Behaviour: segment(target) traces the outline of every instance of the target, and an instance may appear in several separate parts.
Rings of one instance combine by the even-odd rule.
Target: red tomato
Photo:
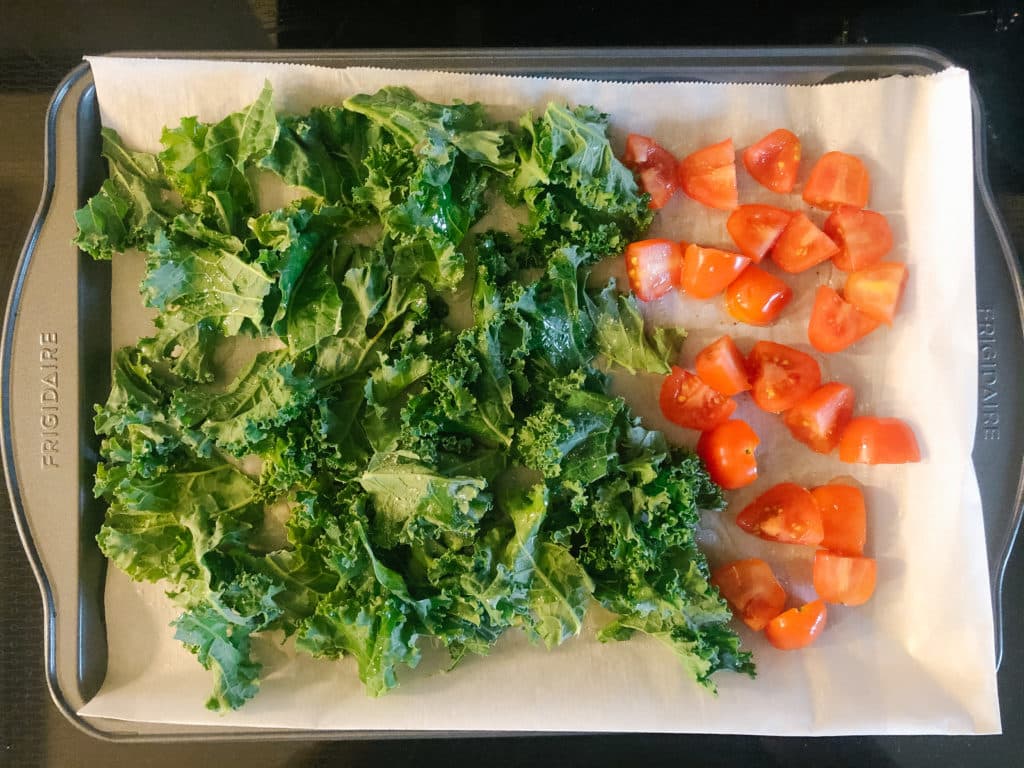
[[[746,370],[744,358],[730,336],[723,336],[703,349],[696,357],[695,366],[697,375],[707,384],[722,394],[731,396],[751,388]]]
[[[771,259],[783,270],[790,273],[798,273],[815,266],[831,258],[838,250],[838,246],[803,213],[799,212],[794,214],[771,250]]]
[[[703,432],[697,444],[697,453],[704,462],[712,479],[725,490],[732,490],[746,486],[755,481],[758,473],[755,452],[760,440],[751,427],[743,420],[729,420],[713,429]]]
[[[737,516],[736,523],[742,529],[764,539],[790,544],[817,546],[822,540],[824,535],[821,514],[814,499],[808,490],[794,483],[784,482],[770,488],[745,507]]]
[[[731,317],[740,322],[761,326],[771,324],[791,300],[793,295],[791,288],[782,280],[751,263],[726,289],[726,308]]]
[[[749,258],[733,253],[712,248],[705,248],[692,244],[685,250],[681,282],[681,286],[685,292],[697,298],[704,299],[709,298],[723,291],[744,269],[750,262]]]
[[[770,566],[764,560],[757,558],[750,558],[729,563],[714,570],[711,577],[711,582],[728,602],[743,621],[753,630],[760,631],[784,609],[786,594],[772,572]]]
[[[712,429],[728,419],[736,408],[735,401],[715,391],[704,383],[696,375],[674,365],[671,373],[665,377],[660,394],[660,407],[665,418],[681,426],[701,431]]]
[[[803,200],[813,207],[829,210],[834,209],[841,205],[847,205],[862,209],[867,205],[870,189],[870,175],[865,165],[858,157],[840,152],[833,151],[822,156],[812,169],[803,191]]]
[[[813,582],[815,590],[819,597],[827,602],[853,606],[861,605],[869,599],[875,590],[877,571],[876,561],[872,558],[856,556],[845,556],[820,550],[816,553],[813,568]]]
[[[785,413],[784,422],[794,438],[819,453],[827,454],[836,448],[843,432],[851,417],[854,406],[855,396],[853,389],[838,382],[831,382],[822,386]]]
[[[884,464],[915,463],[920,461],[920,452],[914,432],[905,422],[895,418],[859,417],[852,420],[844,431],[839,444],[839,457],[841,461],[849,463]]]
[[[630,286],[638,298],[643,301],[652,301],[664,295],[679,283],[682,269],[683,252],[678,243],[664,239],[650,239],[629,244],[625,249],[626,268]]]
[[[797,136],[787,129],[777,129],[746,149],[742,156],[744,165],[752,177],[762,185],[777,193],[791,193],[794,187],[798,173],[801,157],[801,145]]]
[[[823,230],[838,246],[839,250],[832,258],[836,267],[845,271],[859,270],[877,263],[893,248],[893,235],[885,216],[877,212],[855,208],[850,206],[840,206],[824,221]]]
[[[637,134],[631,134],[627,137],[626,148],[623,163],[637,174],[641,188],[650,195],[649,208],[656,209],[663,207],[678,189],[677,172],[677,162],[674,156],[651,138]]]
[[[681,187],[685,194],[695,200],[713,208],[722,209],[732,209],[738,205],[738,195],[735,168],[735,153],[731,138],[724,141],[700,149],[684,158],[679,165],[678,172]]]
[[[879,323],[847,302],[831,287],[823,285],[818,288],[811,314],[808,329],[808,338],[813,347],[819,351],[827,353],[837,352],[845,349],[877,328]]]
[[[732,239],[741,252],[755,263],[759,263],[774,244],[788,224],[792,216],[791,212],[769,205],[750,204],[740,206],[730,214],[726,225]]]
[[[861,312],[877,321],[891,325],[907,281],[907,266],[901,263],[889,262],[858,270],[850,274],[844,289],[844,298]]]
[[[785,611],[770,621],[765,629],[766,639],[776,648],[782,650],[796,650],[810,645],[823,630],[827,620],[827,608],[823,600],[817,600],[799,607]]]
[[[866,537],[866,511],[863,495],[859,487],[833,482],[810,490],[821,512],[824,535],[821,546],[832,552],[845,555],[862,555]]]
[[[756,404],[764,410],[773,413],[780,413],[794,406],[820,387],[821,377],[819,365],[810,355],[782,344],[766,341],[759,341],[754,346],[747,358],[747,367],[752,383],[752,396]]]

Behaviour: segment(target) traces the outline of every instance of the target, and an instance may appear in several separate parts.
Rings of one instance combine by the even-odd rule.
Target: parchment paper
[[[879,588],[870,603],[858,608],[830,607],[827,629],[814,646],[799,652],[779,652],[741,625],[739,631],[758,661],[758,679],[719,673],[717,698],[693,683],[663,646],[643,638],[603,645],[593,639],[594,619],[581,637],[551,652],[531,646],[520,633],[508,633],[489,657],[470,659],[448,674],[439,655],[427,653],[419,670],[401,675],[401,688],[376,701],[363,695],[353,662],[315,661],[272,639],[258,641],[255,655],[266,665],[261,693],[240,711],[221,716],[203,709],[211,678],[176,640],[167,624],[176,615],[159,586],[131,584],[116,568],[108,569],[106,602],[110,668],[101,692],[81,710],[83,715],[167,723],[357,730],[704,732],[770,734],[992,733],[1000,731],[983,519],[970,455],[977,415],[971,117],[968,73],[957,68],[932,76],[822,86],[631,84],[367,69],[329,69],[280,64],[92,58],[103,125],[117,129],[129,147],[156,151],[161,128],[191,114],[212,122],[252,101],[268,78],[279,112],[295,112],[391,84],[404,84],[431,100],[480,100],[499,118],[513,118],[550,100],[592,104],[612,115],[613,138],[620,149],[627,131],[653,135],[678,157],[730,135],[740,149],[777,127],[787,126],[803,139],[803,177],[822,152],[837,148],[863,157],[873,178],[870,207],[887,214],[896,238],[891,259],[908,262],[911,276],[898,320],[841,355],[820,356],[824,379],[840,379],[856,388],[858,413],[901,416],[917,430],[925,459],[916,466],[874,468],[848,465],[813,453],[791,439],[778,421],[745,402],[738,411],[761,435],[758,483],[731,496],[731,510],[705,517],[702,539],[713,564],[753,554],[768,558],[797,602],[811,597],[810,549],[762,542],[733,525],[734,514],[752,497],[782,479],[813,485],[850,473],[864,483],[869,522],[867,553],[879,560]],[[761,330],[729,322],[719,301],[698,302],[671,295],[649,307],[651,322],[683,324],[691,333],[680,363],[688,366],[704,344],[726,331],[745,349],[757,338],[772,338],[807,350],[806,326],[816,284],[842,285],[844,277],[827,265],[789,280],[798,296],[775,327]],[[725,217],[678,195],[657,217],[653,234],[729,247]],[[114,259],[114,343],[131,343],[145,328],[138,309],[139,258]],[[663,428],[676,443],[692,444],[697,434],[664,423],[657,407],[658,376],[619,377],[615,385],[650,427]],[[804,208],[797,193],[787,199],[763,190],[739,169],[740,200]]]

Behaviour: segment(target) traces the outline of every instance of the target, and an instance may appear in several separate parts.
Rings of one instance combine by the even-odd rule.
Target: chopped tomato
[[[822,600],[816,600],[799,607],[785,611],[770,621],[765,628],[766,639],[776,648],[782,650],[796,650],[810,645],[824,629],[827,621],[827,606]]]
[[[740,251],[755,263],[759,263],[772,247],[789,223],[792,216],[791,212],[770,205],[751,204],[740,206],[730,214],[726,224],[729,234]]]
[[[746,149],[742,156],[744,165],[752,177],[762,185],[776,193],[792,193],[798,173],[801,157],[801,145],[798,137],[787,129],[777,129]]]
[[[830,259],[838,250],[838,246],[803,213],[799,212],[792,216],[789,223],[780,235],[771,251],[771,259],[783,270],[790,273],[799,273]]]
[[[858,157],[841,152],[832,151],[822,156],[812,169],[803,190],[803,200],[812,206],[821,209],[832,210],[844,204],[862,209],[867,205],[870,191],[870,175],[865,165]]]
[[[838,382],[830,382],[822,386],[785,413],[784,422],[794,438],[819,453],[827,454],[836,448],[843,432],[852,415],[855,397],[853,389]]]
[[[755,450],[760,441],[753,429],[743,420],[729,420],[713,429],[703,432],[697,444],[697,453],[704,462],[713,481],[726,490],[733,490],[750,484],[756,480],[758,472],[755,454]]]
[[[727,420],[736,408],[735,401],[717,392],[703,382],[695,374],[673,365],[671,373],[664,378],[660,394],[660,405],[663,415],[670,421],[684,427],[701,431],[712,429]]]
[[[744,269],[750,262],[749,258],[733,253],[712,248],[705,248],[692,244],[685,250],[681,282],[681,286],[685,292],[697,298],[704,299],[709,298],[723,291]]]
[[[730,336],[723,336],[703,349],[696,357],[695,366],[697,375],[707,384],[722,394],[731,396],[747,390],[751,387],[746,370],[744,358]]]
[[[845,349],[877,328],[880,322],[865,314],[846,301],[831,287],[823,285],[818,288],[811,314],[808,329],[808,338],[813,347],[819,351],[827,353],[837,352]]]
[[[893,236],[886,217],[878,212],[860,209],[849,206],[840,206],[824,221],[823,230],[838,246],[839,250],[832,258],[836,267],[845,271],[859,270],[877,263],[893,248]]]
[[[767,412],[778,413],[788,410],[812,393],[820,386],[821,378],[819,365],[810,355],[782,344],[766,341],[759,341],[754,346],[747,358],[747,369],[751,378],[753,399],[758,406]]]
[[[844,289],[844,298],[861,312],[877,321],[891,325],[907,281],[907,266],[901,263],[889,262],[858,270],[850,274]]]
[[[740,322],[760,326],[772,324],[792,298],[792,290],[784,281],[751,263],[726,289],[726,308],[731,317]]]
[[[743,621],[754,631],[760,631],[784,609],[786,595],[767,562],[758,558],[750,558],[729,563],[714,570],[711,576],[711,582],[728,602]]]
[[[812,489],[811,493],[818,505],[822,518],[824,537],[820,545],[831,552],[844,555],[862,555],[866,537],[866,511],[863,495],[859,487],[834,480],[828,484]]]
[[[839,457],[841,461],[849,463],[884,464],[915,463],[920,461],[920,452],[914,432],[904,421],[895,418],[859,417],[852,420],[844,431],[839,444]]]
[[[683,252],[678,243],[667,239],[651,239],[632,243],[627,246],[625,252],[626,268],[630,286],[638,298],[643,301],[652,301],[668,293],[680,280],[683,258]]]
[[[735,153],[731,138],[726,140],[700,149],[684,158],[679,165],[678,172],[681,187],[685,194],[695,200],[713,208],[722,209],[732,209],[738,205],[738,196],[735,166]]]
[[[816,592],[821,599],[828,602],[851,606],[862,605],[871,597],[875,589],[877,573],[877,565],[875,559],[858,556],[845,556],[820,550],[816,553],[813,568],[813,583]]]
[[[742,529],[764,539],[790,544],[817,546],[823,539],[822,518],[816,502],[808,490],[794,483],[784,482],[770,488],[745,507],[737,516],[736,523]]]
[[[674,156],[651,138],[637,134],[631,134],[627,137],[626,148],[623,163],[637,175],[642,190],[650,195],[649,207],[656,210],[662,208],[678,189],[677,162]]]

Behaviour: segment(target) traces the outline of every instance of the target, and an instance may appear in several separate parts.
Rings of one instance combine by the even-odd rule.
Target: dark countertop
[[[882,42],[932,45],[969,69],[988,108],[987,134],[992,185],[1019,254],[1024,252],[1024,108],[1018,95],[1024,69],[1024,9],[1016,3],[957,2],[927,13],[893,4],[862,3],[856,10],[842,4],[792,2],[784,12],[762,2],[732,4],[721,10],[659,12],[647,5],[636,19],[626,17],[621,4],[605,14],[596,4],[565,4],[531,13],[524,2],[510,8],[434,2],[428,18],[396,24],[385,21],[404,17],[390,0],[366,4],[336,4],[312,11],[313,4],[282,0],[216,0],[206,3],[160,0],[145,4],[145,16],[130,2],[3,0],[0,30],[0,135],[7,146],[0,156],[0,281],[4,296],[39,197],[42,178],[43,119],[52,88],[83,53],[131,49],[203,49],[521,45],[747,45]],[[803,739],[678,736],[603,736],[324,743],[306,742],[152,745],[112,745],[84,735],[62,717],[50,700],[44,679],[41,598],[16,532],[6,492],[0,493],[0,766],[174,766],[222,763],[279,766],[392,764],[414,758],[420,764],[677,765],[688,761],[704,765],[1006,766],[1019,764],[1024,751],[1024,581],[1024,557],[1018,549],[1007,570],[1004,588],[1004,657],[999,679],[1004,735],[993,737],[943,737]]]

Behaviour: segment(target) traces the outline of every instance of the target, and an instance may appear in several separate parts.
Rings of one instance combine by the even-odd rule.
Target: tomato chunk
[[[724,141],[704,147],[685,157],[679,164],[678,171],[681,188],[687,196],[710,207],[718,209],[732,209],[738,205],[738,196],[735,166],[735,153],[731,138]]]
[[[661,389],[659,403],[665,418],[680,426],[701,431],[712,429],[727,420],[737,407],[735,401],[717,392],[703,382],[695,374],[673,365],[672,372],[665,377]]]
[[[851,420],[842,435],[839,446],[839,459],[848,463],[887,464],[915,463],[920,461],[920,451],[913,430],[902,420],[894,418],[859,417]]]
[[[838,246],[803,213],[799,212],[794,214],[771,250],[771,259],[783,270],[790,273],[799,273],[828,260],[838,252]]]
[[[863,494],[858,486],[834,482],[812,489],[811,493],[818,505],[822,518],[824,536],[820,545],[831,552],[844,555],[862,555],[866,539],[866,512]]]
[[[703,349],[696,357],[695,366],[697,375],[707,384],[722,394],[731,396],[747,390],[751,387],[746,370],[745,360],[732,338],[726,335],[721,337]]]
[[[750,262],[749,258],[733,253],[712,248],[705,248],[692,244],[685,250],[681,283],[683,290],[696,298],[704,299],[709,298],[723,291],[744,269]]]
[[[860,209],[849,206],[839,206],[824,222],[823,231],[835,242],[839,249],[832,259],[837,268],[846,271],[858,270],[875,264],[882,260],[893,247],[893,237],[891,229],[885,216],[878,212]]]
[[[707,468],[712,480],[726,490],[733,490],[750,484],[756,480],[758,472],[755,451],[760,442],[756,433],[746,422],[737,419],[728,421],[710,430],[703,432],[697,444],[697,452]]]
[[[652,301],[666,294],[680,281],[683,259],[683,252],[678,243],[667,239],[651,239],[632,243],[627,246],[625,251],[626,269],[630,287],[641,301]]]
[[[765,628],[766,639],[776,648],[782,650],[796,650],[810,645],[824,630],[827,620],[827,606],[822,600],[816,600],[799,607],[788,610],[771,620]]]
[[[877,574],[877,564],[873,558],[840,555],[821,550],[816,553],[813,568],[813,582],[815,590],[819,597],[827,602],[853,606],[861,605],[868,601],[875,590]]]
[[[767,562],[757,557],[732,562],[715,569],[711,576],[711,582],[739,616],[752,629],[759,632],[784,609],[786,595]]]
[[[907,268],[904,263],[888,262],[855,271],[849,275],[844,291],[844,298],[861,312],[877,321],[891,325],[907,281]]]
[[[649,207],[656,210],[663,207],[678,189],[677,162],[674,156],[650,137],[631,133],[627,138],[623,164],[634,171],[644,192],[650,195]]]
[[[751,263],[726,289],[726,310],[737,321],[753,325],[762,326],[772,324],[793,297],[792,290],[784,281]]]
[[[822,156],[812,169],[803,190],[803,198],[806,203],[817,208],[831,210],[843,205],[863,208],[867,205],[870,191],[870,175],[864,163],[857,157],[846,153],[833,151]]]
[[[737,516],[736,523],[742,529],[764,539],[790,544],[815,546],[821,543],[824,535],[821,514],[813,497],[807,489],[791,482],[784,482],[770,488],[745,507]]]
[[[835,381],[823,385],[784,414],[784,422],[794,438],[819,453],[827,454],[836,448],[842,434],[852,415],[855,399],[854,390],[848,386]]]
[[[780,413],[791,408],[817,389],[821,382],[820,368],[816,360],[808,354],[784,345],[767,341],[759,341],[754,346],[747,358],[747,368],[751,379],[753,400],[763,410],[774,413]]]
[[[789,193],[793,190],[798,173],[801,157],[801,144],[798,137],[788,129],[777,129],[746,149],[742,156],[744,165],[751,176],[763,186],[777,193]]]
[[[769,205],[749,204],[740,206],[730,214],[726,224],[728,232],[741,253],[749,258],[755,263],[759,263],[772,247],[792,219],[792,212]]]
[[[846,301],[831,287],[823,285],[818,288],[811,314],[808,329],[808,338],[813,347],[821,352],[832,353],[844,350],[876,329],[880,323]]]

